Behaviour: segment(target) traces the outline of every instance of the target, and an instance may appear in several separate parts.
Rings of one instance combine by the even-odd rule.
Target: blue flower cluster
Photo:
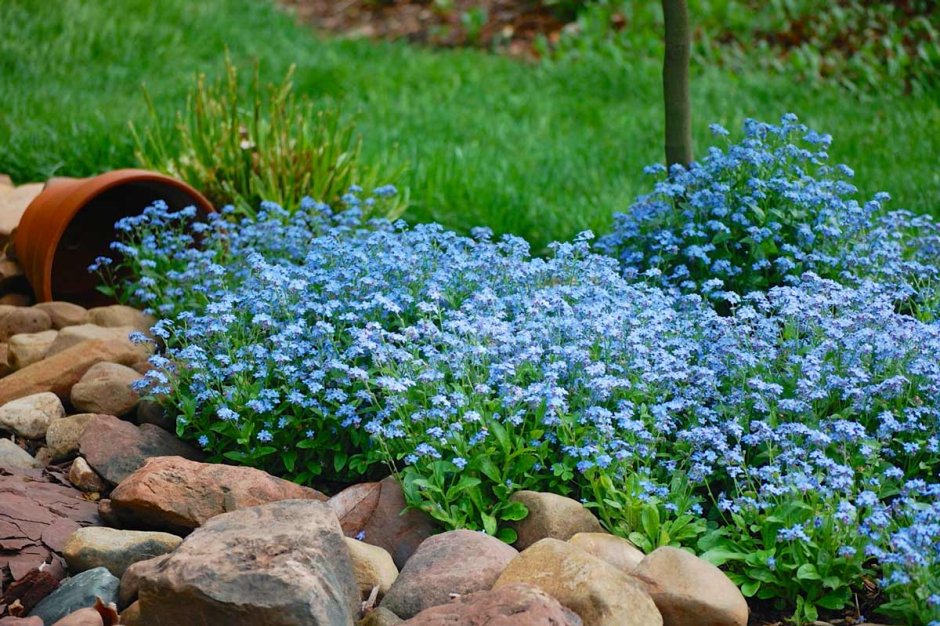
[[[643,275],[668,288],[723,299],[731,292],[739,295],[795,281],[806,271],[852,283],[869,276],[898,289],[897,297],[912,306],[933,311],[937,300],[937,254],[940,250],[940,226],[930,218],[901,211],[885,212],[888,194],[881,193],[863,204],[856,199],[857,189],[849,182],[855,173],[847,165],[828,165],[828,150],[833,137],[809,129],[788,113],[777,126],[747,119],[744,139],[723,149],[711,147],[705,157],[686,168],[676,164],[668,173],[662,165],[648,167],[646,172],[660,177],[652,193],[641,197],[626,213],[616,215],[614,228],[598,242],[598,250],[619,258],[628,276]],[[712,125],[713,134],[723,137],[729,134],[723,127]]]
[[[741,189],[682,191],[677,179],[705,182],[706,169],[671,174],[656,192],[684,198],[689,231],[662,231],[649,246],[619,257],[649,277],[668,257],[697,260],[664,271],[666,289],[623,273],[617,259],[592,253],[590,233],[554,246],[548,258],[531,257],[526,241],[509,236],[495,242],[485,229],[463,238],[436,225],[362,224],[358,193],[345,197],[351,208],[339,213],[309,200],[292,216],[272,204],[237,225],[220,216],[203,225],[160,204],[121,222],[123,266],[132,276],[125,294],[163,317],[153,331],[166,345],[144,385],[178,413],[178,431],[218,458],[252,464],[306,483],[319,478],[358,479],[390,466],[401,474],[409,501],[449,526],[471,526],[510,539],[505,522],[525,515],[507,497],[521,487],[567,493],[592,506],[607,527],[645,547],[685,544],[724,566],[748,596],[788,600],[800,619],[812,620],[817,608],[841,609],[869,576],[877,576],[892,599],[887,608],[908,620],[940,620],[940,545],[936,531],[940,504],[940,325],[898,308],[900,290],[920,288],[909,277],[932,277],[927,260],[936,239],[911,243],[898,233],[921,220],[890,214],[865,226],[870,255],[832,259],[812,246],[850,228],[830,218],[844,185],[778,176],[746,179],[753,201],[736,200]],[[817,211],[805,223],[769,216],[756,231],[755,210],[769,194]],[[754,269],[729,252],[716,269],[718,248],[732,252],[743,229],[771,265]],[[717,287],[734,306],[716,312],[707,285],[695,282],[695,266],[731,281]],[[712,236],[723,229],[699,218],[727,204],[731,237],[710,249],[698,229]],[[783,167],[771,158],[733,151],[736,160],[757,168]],[[752,124],[756,138],[782,131]],[[799,153],[800,163],[819,161],[824,155]],[[868,217],[876,210],[846,203]],[[820,275],[806,268],[841,268]],[[655,213],[662,198],[644,204]],[[692,237],[699,249],[677,242]]]

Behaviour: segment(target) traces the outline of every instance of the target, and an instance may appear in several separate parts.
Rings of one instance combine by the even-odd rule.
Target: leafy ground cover
[[[149,113],[138,85],[145,82],[160,118],[170,126],[198,71],[222,73],[225,48],[240,67],[250,68],[249,59],[259,58],[263,82],[278,83],[296,61],[295,91],[356,119],[364,159],[383,166],[392,157],[410,168],[397,184],[411,193],[410,221],[434,220],[463,232],[478,224],[523,236],[539,251],[551,240],[569,237],[584,229],[607,231],[613,214],[649,188],[640,168],[660,159],[661,127],[659,62],[645,54],[622,54],[616,59],[600,55],[532,66],[470,50],[428,51],[397,44],[317,39],[270,3],[251,0],[211,0],[195,6],[182,0],[84,3],[72,0],[51,5],[38,12],[29,1],[7,0],[0,29],[0,91],[4,94],[0,120],[0,169],[22,182],[56,175],[86,175],[135,163],[128,120],[145,125]],[[699,69],[693,80],[693,99],[697,117],[737,128],[746,116],[773,118],[794,110],[812,125],[831,130],[838,138],[830,150],[834,159],[854,164],[863,193],[889,190],[897,206],[923,213],[937,212],[940,184],[934,163],[940,147],[940,97],[930,94],[902,99],[875,92],[863,99],[848,98],[843,92],[796,88],[790,79],[762,73]],[[712,141],[704,124],[698,124],[695,137],[701,152]]]
[[[678,253],[643,271],[591,251],[589,234],[553,246],[548,258],[533,257],[525,240],[477,231],[468,239],[434,224],[415,226],[363,219],[364,211],[378,216],[393,189],[385,186],[363,201],[353,188],[341,213],[309,200],[292,213],[270,203],[239,221],[235,211],[189,230],[190,213],[171,214],[159,206],[121,222],[123,262],[100,261],[99,270],[127,272],[121,298],[148,306],[163,318],[154,331],[167,344],[145,386],[177,414],[178,434],[196,441],[216,458],[255,465],[302,482],[356,480],[392,469],[401,477],[409,503],[425,510],[447,528],[476,528],[512,542],[509,522],[527,513],[507,497],[518,488],[552,491],[583,499],[609,529],[648,551],[662,545],[685,546],[724,566],[746,595],[786,611],[800,623],[854,608],[871,580],[885,594],[876,611],[915,625],[940,620],[940,505],[938,420],[940,413],[940,327],[903,305],[936,280],[936,265],[908,265],[908,251],[935,245],[932,222],[916,228],[918,217],[886,213],[879,200],[863,204],[842,179],[849,169],[826,167],[825,138],[788,116],[778,126],[749,122],[746,137],[688,172],[677,168],[656,191],[708,213],[720,228],[688,222],[692,238],[708,227],[719,237],[729,226],[754,228],[763,211],[740,190],[716,194],[732,179],[788,198],[764,225],[787,259],[808,231],[826,252],[826,237],[838,237],[846,250],[868,250],[871,264],[820,255],[835,280],[782,268],[768,280],[743,280],[722,285],[717,308],[705,283],[667,283],[688,260]],[[620,221],[635,240],[611,235],[618,246],[649,251],[671,236],[666,228],[639,229]],[[761,268],[768,249],[744,244],[716,257],[733,268]],[[851,228],[859,212],[897,226],[888,236]],[[714,252],[700,243],[677,244],[695,262]],[[809,173],[800,157],[819,166]]]

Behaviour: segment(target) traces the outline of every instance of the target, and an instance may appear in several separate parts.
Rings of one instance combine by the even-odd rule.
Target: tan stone
[[[82,491],[90,493],[101,492],[107,488],[107,484],[87,463],[82,457],[77,457],[72,463],[70,467],[68,476],[69,480],[74,486]]]
[[[0,341],[7,341],[11,337],[18,334],[35,333],[51,329],[51,318],[43,311],[27,307],[17,307],[0,317]]]
[[[127,326],[119,327],[104,327],[91,324],[82,324],[63,328],[47,352],[46,358],[53,356],[84,341],[91,340],[101,341],[135,354],[136,358],[126,361],[121,361],[122,364],[130,365],[142,359],[148,358],[154,349],[152,344],[134,344],[129,337],[131,333],[138,332],[134,327]]]
[[[735,584],[717,567],[684,550],[670,547],[660,547],[647,555],[633,573],[647,584],[647,589],[660,611],[666,626],[747,626],[749,611],[747,602]]]
[[[124,305],[115,304],[108,306],[93,308],[89,310],[89,319],[91,323],[104,327],[131,327],[146,334],[150,334],[150,329],[157,322],[153,316],[146,314],[135,308]]]
[[[33,333],[16,334],[8,339],[8,363],[13,370],[20,369],[43,359],[48,349],[58,335],[58,330],[49,330]]]
[[[632,573],[646,555],[631,542],[618,536],[605,533],[577,533],[567,541],[571,544],[605,561],[627,573]]]
[[[93,413],[85,413],[61,417],[52,421],[46,432],[46,444],[52,459],[56,461],[66,460],[76,455],[79,449],[79,439],[89,421],[97,415]]]
[[[566,541],[579,532],[603,532],[601,525],[594,515],[578,501],[552,493],[523,490],[515,493],[510,497],[511,501],[523,503],[528,510],[528,515],[523,519],[511,525],[519,535],[514,545],[517,549],[523,550],[541,539],[550,538]]]
[[[4,438],[0,438],[0,467],[11,469],[39,469],[43,465],[33,457],[25,450],[9,439]]]
[[[49,426],[52,421],[65,415],[65,411],[61,401],[55,394],[48,392],[41,392],[4,403],[0,408],[0,429],[8,430],[28,439],[42,439],[45,435]]]
[[[44,183],[30,183],[11,188],[4,187],[0,195],[0,234],[9,237],[20,221],[25,210],[32,201],[43,189]]]
[[[452,602],[427,609],[402,624],[402,626],[548,626],[584,626],[579,616],[537,587],[522,583],[516,583],[495,589],[458,596]]]
[[[541,589],[580,616],[585,626],[662,626],[663,620],[657,608],[639,581],[604,561],[564,541],[548,538],[535,542],[508,565],[494,585],[494,589],[513,583],[529,583]]]
[[[344,537],[352,562],[355,576],[363,601],[369,597],[374,587],[378,587],[377,599],[381,599],[395,581],[399,573],[390,554],[382,548],[352,538]]]
[[[54,329],[61,329],[70,326],[80,325],[88,323],[89,319],[89,314],[87,309],[79,305],[73,303],[61,301],[52,301],[34,304],[34,308],[42,310],[49,315]]]
[[[134,411],[140,399],[139,393],[130,386],[142,376],[132,368],[115,363],[101,362],[92,366],[72,388],[70,395],[72,405],[78,410],[87,413],[96,413],[120,416],[125,416]]]
[[[126,530],[90,526],[76,530],[69,538],[63,549],[63,555],[72,573],[100,567],[104,567],[119,579],[132,564],[170,553],[182,543],[182,538],[168,533]]]
[[[147,626],[141,618],[139,602],[135,601],[120,613],[120,626]]]
[[[0,405],[25,396],[42,392],[52,392],[64,399],[68,399],[72,387],[91,366],[102,361],[116,362],[124,364],[136,362],[139,356],[136,348],[119,342],[85,341],[14,372],[0,380]],[[61,338],[63,331],[59,333],[57,340]]]

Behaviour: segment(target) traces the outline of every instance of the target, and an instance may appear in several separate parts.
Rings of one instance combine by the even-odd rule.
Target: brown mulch
[[[536,58],[538,53],[535,41],[542,34],[552,43],[557,41],[566,23],[536,0],[448,0],[442,3],[429,0],[280,0],[281,4],[293,10],[301,21],[321,30],[345,36],[389,40],[399,40],[440,47],[470,46],[483,48],[521,58]],[[478,34],[472,24],[474,15],[486,15]]]

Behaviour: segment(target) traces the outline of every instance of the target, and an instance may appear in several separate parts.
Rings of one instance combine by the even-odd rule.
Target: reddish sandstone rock
[[[329,504],[336,514],[346,535],[352,537],[361,536],[364,542],[386,549],[392,556],[396,566],[400,569],[423,541],[432,535],[436,528],[432,520],[423,512],[412,510],[403,513],[406,505],[404,495],[398,482],[391,476],[377,483],[365,483],[352,486],[331,498]]]
[[[455,530],[436,535],[425,540],[407,562],[382,602],[382,606],[403,618],[410,618],[427,608],[449,603],[452,594],[463,594],[490,589],[505,568],[518,554],[516,550],[499,540],[484,533],[466,530]]]
[[[52,626],[105,626],[104,621],[100,613],[93,608],[89,607],[78,610],[55,622]]]
[[[582,621],[579,616],[563,606],[556,600],[536,587],[522,583],[505,586],[495,590],[479,592],[461,596],[451,603],[427,609],[401,624],[405,626],[489,626],[499,624],[518,626],[582,626]]]
[[[214,517],[196,530],[166,559],[143,572],[139,581],[140,622],[152,626],[178,626],[182,624],[207,624],[233,626],[352,626],[359,611],[359,593],[340,526],[330,508],[321,502],[310,500],[287,500],[238,510]]]
[[[151,424],[145,424],[139,427],[110,415],[96,415],[85,427],[79,440],[79,450],[91,467],[106,480],[113,484],[118,484],[143,465],[146,460],[152,457],[177,456],[200,461],[203,457],[202,453],[189,444],[180,440],[175,436]]]
[[[126,364],[135,362],[139,357],[133,345],[119,342],[86,341],[82,342],[17,371],[0,379],[0,405],[22,397],[43,392],[53,392],[62,399],[68,399],[73,385],[96,363],[106,361]]]
[[[42,619],[38,617],[15,617],[7,616],[9,617],[0,618],[0,626],[44,626]]]
[[[150,458],[143,466],[121,482],[111,495],[111,508],[126,526],[148,528],[182,534],[189,532],[220,514],[261,504],[291,499],[326,500],[326,496],[317,491],[270,475],[260,470],[252,468],[194,462],[177,456]],[[158,430],[155,425],[143,425]]]

